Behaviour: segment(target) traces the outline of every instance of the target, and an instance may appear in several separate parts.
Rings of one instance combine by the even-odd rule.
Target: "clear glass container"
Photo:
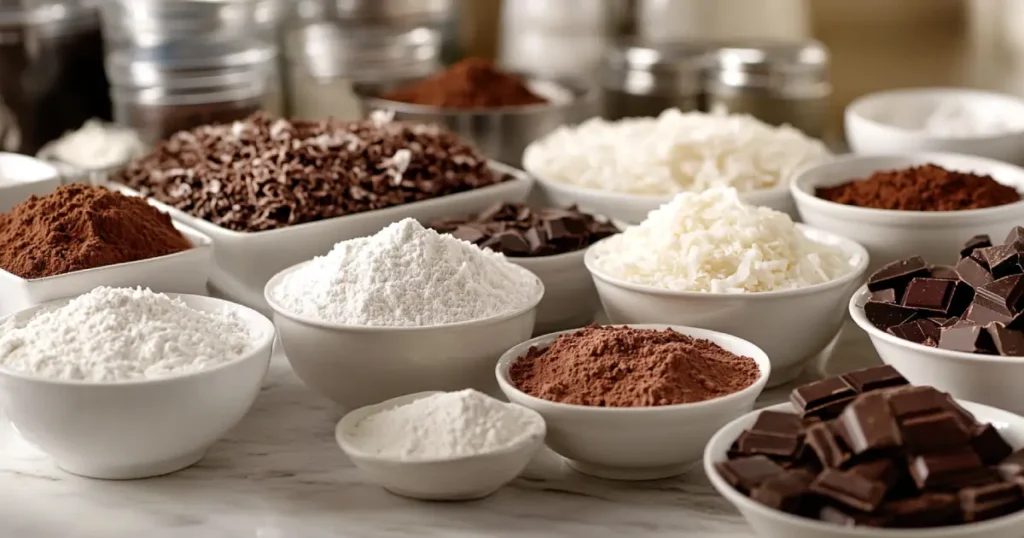
[[[208,41],[235,41],[253,39],[261,39],[272,43],[276,38],[275,31],[288,0],[105,0],[102,5],[104,35],[110,51],[139,47],[145,48],[194,39],[202,39]]]

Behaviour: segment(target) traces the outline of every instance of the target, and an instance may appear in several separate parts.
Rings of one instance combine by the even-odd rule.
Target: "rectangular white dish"
[[[80,295],[100,286],[123,287],[147,287],[157,292],[207,295],[206,282],[213,264],[213,242],[208,236],[180,222],[174,222],[174,226],[193,244],[192,249],[154,258],[84,270],[38,279],[25,279],[0,269],[0,316],[5,316],[33,306],[53,300]]]
[[[215,295],[249,306],[262,312],[269,312],[269,307],[263,298],[263,288],[273,275],[290,266],[326,253],[339,241],[371,235],[387,225],[405,218],[413,218],[423,223],[443,217],[478,212],[497,202],[524,202],[529,193],[533,180],[522,171],[491,160],[490,169],[514,178],[504,182],[463,192],[386,208],[260,232],[240,232],[224,228],[152,199],[150,203],[170,214],[172,218],[206,234],[212,239],[215,247],[215,264],[210,275],[211,290]],[[107,186],[132,195],[139,195],[137,191],[119,184],[111,184]]]
[[[61,178],[57,168],[42,160],[24,155],[0,152],[0,214],[7,213],[16,205],[34,195],[40,196],[48,194],[60,185]]]

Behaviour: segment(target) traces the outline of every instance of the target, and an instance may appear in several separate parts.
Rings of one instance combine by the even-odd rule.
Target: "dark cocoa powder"
[[[1004,205],[1020,201],[1022,196],[1015,188],[998,183],[992,177],[948,170],[932,164],[898,170],[876,172],[866,179],[859,179],[831,187],[816,189],[816,197],[842,204],[868,208],[911,211],[951,211],[977,209]]]
[[[390,92],[384,95],[383,99],[443,108],[472,109],[530,105],[546,103],[546,99],[533,93],[521,79],[497,69],[490,61],[479,58],[468,58],[451,66],[441,73]]]
[[[697,339],[672,331],[594,325],[560,336],[546,348],[532,347],[526,355],[511,366],[509,374],[513,384],[520,390],[533,396],[561,403],[606,407],[646,407],[699,402],[738,392],[752,385],[760,376],[759,368],[752,358],[736,355],[707,340]]]
[[[82,270],[162,256],[191,248],[191,244],[173,225],[170,217],[139,198],[124,195],[101,187],[78,184],[63,186],[45,197],[33,197],[15,206],[11,212],[0,216],[0,269],[27,279],[42,278]]]

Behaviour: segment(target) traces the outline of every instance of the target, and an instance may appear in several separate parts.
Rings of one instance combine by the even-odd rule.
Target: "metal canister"
[[[829,99],[832,89],[828,76],[829,56],[826,46],[816,41],[751,41],[719,44],[709,67],[707,77],[708,109],[713,112],[747,113],[773,125],[789,124],[812,136],[821,138],[826,135]]]
[[[666,109],[677,108],[684,111],[701,109],[703,104],[702,79],[709,50],[707,46],[694,43],[683,43],[656,45],[646,45],[635,42],[623,42],[614,47],[607,55],[601,72],[602,102],[603,115],[608,119],[615,120],[627,117],[656,116]]]

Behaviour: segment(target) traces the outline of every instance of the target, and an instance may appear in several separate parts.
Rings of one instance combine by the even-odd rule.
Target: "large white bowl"
[[[543,295],[543,285],[538,278],[538,297],[525,308],[500,316],[455,324],[415,327],[388,327],[335,324],[292,314],[274,301],[271,292],[287,275],[309,262],[304,262],[276,274],[266,285],[264,297],[274,312],[273,317],[286,355],[297,376],[310,388],[347,409],[354,409],[406,394],[434,390],[447,391],[472,388],[488,393],[496,392],[492,371],[494,362],[507,348],[532,336],[537,307]]]
[[[596,290],[584,263],[585,249],[556,255],[536,257],[508,257],[507,260],[532,272],[540,278],[544,285],[545,293],[538,307],[535,322],[534,334],[545,334],[556,331],[583,326],[593,321],[600,308],[600,304]]]
[[[339,241],[370,235],[391,223],[407,218],[413,218],[423,223],[454,214],[477,213],[498,202],[524,202],[533,182],[523,172],[492,161],[489,166],[496,172],[509,175],[515,179],[493,185],[455,194],[392,207],[261,232],[240,232],[227,229],[151,199],[152,203],[178,220],[206,234],[213,240],[215,265],[210,276],[210,285],[227,298],[269,314],[271,308],[263,299],[263,289],[269,279],[283,269],[327,252]],[[110,186],[123,192],[138,195],[136,191],[120,185]]]
[[[755,345],[737,337],[712,331],[672,325],[636,324],[629,327],[662,330],[670,328],[680,333],[710,341],[735,354],[750,357],[757,363],[761,374],[757,381],[739,392],[697,403],[633,408],[600,407],[559,403],[531,396],[516,388],[509,376],[509,368],[533,347],[544,347],[568,331],[546,335],[522,343],[508,350],[498,362],[495,373],[500,387],[510,401],[537,411],[547,423],[547,445],[554,451],[567,459],[570,466],[583,473],[609,479],[624,480],[646,480],[670,477],[684,472],[688,464],[700,459],[706,442],[721,426],[752,409],[756,398],[764,388],[772,368],[767,355]]]
[[[963,242],[975,235],[986,234],[999,241],[1015,226],[1024,223],[1024,201],[985,209],[934,212],[888,210],[858,207],[831,202],[817,197],[814,188],[833,186],[855,179],[865,178],[877,171],[900,169],[928,164],[934,164],[948,169],[992,176],[995,180],[1024,192],[1024,169],[1014,165],[974,156],[937,153],[918,153],[914,154],[880,156],[850,155],[841,157],[833,162],[815,167],[798,176],[792,185],[792,193],[803,221],[808,225],[845,236],[862,244],[871,256],[870,272],[898,259],[919,255],[934,264],[955,263]]]
[[[442,500],[449,501],[478,499],[489,495],[519,475],[543,443],[545,434],[544,419],[537,413],[527,409],[536,424],[538,433],[504,449],[465,457],[410,461],[384,457],[363,451],[351,437],[351,433],[362,420],[374,414],[436,394],[441,391],[428,391],[403,396],[354,410],[345,415],[337,425],[335,435],[338,444],[354,464],[373,481],[394,494],[424,500]]]
[[[238,423],[250,408],[258,393],[270,360],[275,331],[271,321],[256,311],[229,302],[202,296],[167,294],[180,298],[192,308],[210,312],[234,312],[246,323],[254,335],[252,350],[238,360],[202,371],[159,379],[102,383],[45,379],[0,368],[0,396],[6,416],[25,439],[50,455],[59,467],[73,474],[102,479],[135,479],[171,473],[197,463],[212,444]],[[41,309],[61,307],[71,299],[63,299],[25,310],[14,315],[18,319],[28,318]]]
[[[72,272],[38,279],[26,279],[0,269],[0,316],[12,314],[21,310],[53,300],[80,295],[100,286],[121,287],[145,287],[160,293],[184,293],[202,295],[206,293],[207,279],[213,263],[213,249],[211,239],[179,222],[173,222],[174,226],[189,240],[193,248],[164,256]]]
[[[729,448],[740,433],[753,425],[761,411],[794,412],[791,404],[783,403],[744,415],[725,426],[708,442],[704,455],[704,470],[715,489],[737,508],[751,526],[757,535],[766,538],[1019,538],[1024,521],[1024,511],[1019,512],[985,522],[929,529],[882,529],[859,527],[846,527],[789,514],[766,507],[734,489],[716,472],[715,463],[726,461]],[[959,404],[974,415],[979,421],[991,423],[1015,449],[1024,448],[1024,418],[992,407],[966,401],[958,400]]]
[[[930,135],[885,123],[885,119],[894,112],[920,110],[924,112],[945,100],[955,99],[969,108],[1015,118],[1018,124],[1024,125],[1024,100],[1010,95],[963,88],[914,88],[891,90],[869,94],[856,99],[845,108],[845,128],[847,141],[853,153],[890,155],[896,153],[931,152],[948,152],[974,155],[1019,164],[1024,163],[1024,129],[1004,134],[954,137]]]
[[[0,214],[7,213],[16,205],[34,195],[41,196],[48,194],[58,187],[61,181],[60,174],[56,167],[40,159],[20,154],[0,152]]]
[[[855,242],[834,234],[797,225],[808,238],[816,242],[838,247],[851,261],[850,272],[832,281],[797,289],[752,293],[722,293],[674,291],[627,282],[602,273],[594,261],[596,249],[608,238],[597,243],[588,250],[585,260],[608,318],[613,323],[665,323],[698,327],[735,335],[753,343],[765,351],[772,362],[772,375],[767,384],[771,388],[797,377],[808,362],[827,347],[837,335],[844,321],[846,300],[861,281],[869,261],[867,252]]]
[[[865,315],[863,306],[871,295],[866,286],[862,286],[849,300],[849,310],[854,322],[868,335],[876,351],[884,363],[892,365],[913,384],[933,386],[956,397],[1024,414],[1024,397],[1019,380],[1024,376],[1024,358],[985,355],[939,349],[904,340],[879,329],[870,323]]]

